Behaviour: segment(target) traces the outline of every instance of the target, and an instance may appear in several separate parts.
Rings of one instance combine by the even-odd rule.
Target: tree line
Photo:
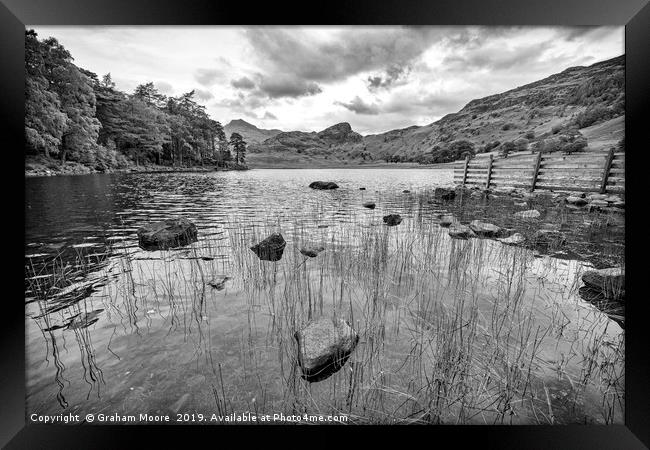
[[[109,72],[100,78],[94,73],[76,66],[70,53],[54,38],[39,40],[35,30],[27,30],[25,35],[26,109],[25,123],[26,155],[39,155],[49,158],[58,158],[62,162],[75,161],[98,170],[127,167],[131,165],[150,164],[181,166],[212,164],[219,166],[245,165],[246,144],[241,135],[234,132],[227,141],[222,125],[207,114],[204,106],[196,103],[194,90],[176,97],[162,95],[151,81],[140,85],[130,94],[117,90]]]

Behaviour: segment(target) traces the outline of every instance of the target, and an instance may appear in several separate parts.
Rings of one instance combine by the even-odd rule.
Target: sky
[[[174,96],[193,90],[212,118],[226,124],[233,119],[242,119],[261,128],[282,130],[319,131],[336,123],[349,122],[354,130],[365,135],[418,125],[426,125],[460,109],[471,100],[507,91],[572,67],[588,65],[624,54],[624,27],[475,27],[442,26],[412,27],[376,26],[271,27],[197,26],[33,26],[40,38],[54,37],[73,55],[75,64],[101,76],[110,73],[118,89],[131,93],[137,85],[152,81],[163,94]]]

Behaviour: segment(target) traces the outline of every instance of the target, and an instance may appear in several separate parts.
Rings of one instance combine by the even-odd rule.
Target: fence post
[[[465,187],[468,170],[469,159],[469,155],[467,155],[465,160],[464,173],[463,177],[463,181],[462,185]]]
[[[600,192],[603,195],[606,191],[606,187],[614,155],[614,148],[610,148],[609,152],[606,159],[601,183]]]
[[[486,185],[486,189],[488,189],[490,185],[491,175],[492,172],[493,156],[494,155],[490,154],[489,158],[487,176]]]
[[[530,187],[530,192],[534,191],[538,176],[539,169],[541,164],[542,152],[540,152],[542,151],[538,152],[538,155],[533,174],[531,188]]]

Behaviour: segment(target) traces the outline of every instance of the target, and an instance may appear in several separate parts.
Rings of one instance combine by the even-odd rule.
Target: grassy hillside
[[[250,162],[252,166],[263,158],[280,160],[327,161],[348,161],[350,165],[381,161],[435,163],[456,159],[469,148],[478,153],[508,149],[515,151],[539,149],[545,151],[565,150],[571,143],[585,151],[606,149],[619,144],[624,134],[624,55],[586,67],[573,67],[541,80],[502,93],[471,101],[459,111],[426,126],[415,126],[360,138],[345,123],[333,126],[344,136],[336,139],[322,137],[326,130],[320,133],[289,132],[281,133],[250,147]]]

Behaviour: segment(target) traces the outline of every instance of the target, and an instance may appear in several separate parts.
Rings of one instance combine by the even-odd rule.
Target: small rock
[[[476,237],[476,234],[468,226],[457,223],[450,225],[449,230],[449,236],[455,239],[467,239],[471,237]]]
[[[615,207],[616,208],[624,209],[625,207],[625,202],[623,201],[615,201],[617,202],[613,202],[611,206]]]
[[[597,200],[603,200],[607,199],[608,195],[606,194],[600,194],[592,193],[585,197],[590,201]]]
[[[317,382],[327,378],[341,369],[358,343],[359,337],[347,321],[340,319],[334,319],[326,317],[308,321],[305,326],[295,333],[294,336],[298,344],[298,360],[302,373],[302,378],[310,382]]]
[[[508,237],[504,238],[498,238],[497,240],[505,244],[510,245],[519,245],[525,242],[526,239],[522,234],[518,233],[514,233],[514,234]]]
[[[326,225],[319,225],[316,227],[321,229],[325,228],[327,228],[330,226]]]
[[[408,190],[403,190],[403,193],[409,193],[412,191]]]
[[[398,214],[390,214],[383,217],[383,219],[384,223],[389,226],[394,226],[399,225],[402,221],[402,217]]]
[[[337,184],[333,182],[315,181],[310,184],[309,187],[313,189],[322,190],[330,190],[340,188]]]
[[[300,253],[308,257],[312,258],[318,256],[321,252],[325,250],[325,248],[321,246],[317,247],[304,247],[300,248]]]
[[[526,207],[529,205],[525,202],[515,202],[514,205],[520,207]]]
[[[588,203],[586,199],[581,197],[575,196],[570,196],[566,198],[566,202],[578,206],[584,205]]]
[[[443,227],[448,227],[458,221],[452,216],[450,215],[446,215],[441,217],[439,221],[439,225]]]
[[[478,236],[483,237],[496,237],[500,232],[500,227],[490,223],[484,222],[477,220],[473,220],[469,225],[472,231],[474,231]]]
[[[454,200],[456,196],[456,192],[454,189],[438,187],[434,191],[434,196],[439,198],[445,201],[449,201]]]
[[[227,277],[223,277],[220,281],[214,280],[209,281],[208,284],[209,285],[213,288],[217,290],[223,290],[225,286],[225,283],[231,278],[226,276]]]
[[[364,191],[367,189],[364,187],[360,187],[359,190]]]
[[[279,261],[282,257],[286,242],[280,233],[274,233],[259,243],[249,248],[262,260],[271,261]]]
[[[613,203],[621,201],[621,199],[619,196],[615,195],[610,195],[603,199],[608,202]]]
[[[530,210],[522,211],[514,213],[514,216],[518,218],[527,219],[532,219],[537,218],[541,215],[539,211],[532,209],[534,210]]]
[[[187,219],[182,218],[178,219],[170,219],[145,225],[137,230],[137,234],[139,241],[139,246],[145,250],[160,250],[184,246],[197,241],[197,229],[195,225]]]
[[[368,201],[369,202],[364,202],[362,205],[363,207],[371,209],[375,209],[376,205],[374,202]]]
[[[605,201],[606,200],[595,199],[590,201],[589,205],[593,207],[605,207],[609,206],[609,202]]]

